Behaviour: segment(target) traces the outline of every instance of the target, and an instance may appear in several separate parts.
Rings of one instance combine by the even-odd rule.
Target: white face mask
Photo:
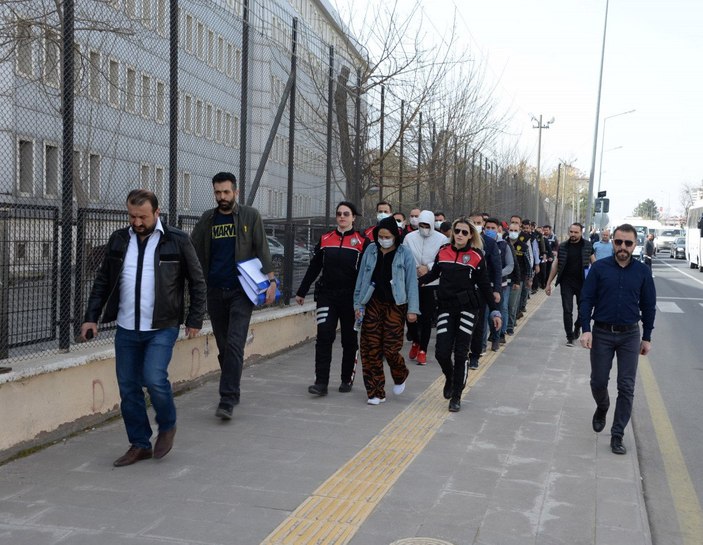
[[[420,227],[419,230],[421,236],[425,237],[429,237],[431,234],[431,229],[429,228]]]
[[[381,248],[387,249],[391,248],[394,244],[394,239],[390,238],[392,239],[378,239],[378,242]]]
[[[483,231],[483,226],[475,226],[476,229],[479,234]]]
[[[405,222],[396,220],[396,222],[399,228],[402,229],[404,228],[404,223]]]
[[[379,222],[384,219],[388,217],[390,217],[391,214],[383,212],[378,212],[377,215],[377,221]]]
[[[439,230],[441,226],[442,222],[443,221],[435,221],[434,224],[436,230]]]
[[[410,221],[409,219],[410,224],[412,227],[417,229],[419,224],[419,217],[410,217]]]
[[[508,235],[510,239],[515,240],[519,237],[519,232],[510,231]]]

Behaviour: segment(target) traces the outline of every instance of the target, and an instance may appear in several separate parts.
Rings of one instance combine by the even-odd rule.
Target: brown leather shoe
[[[142,448],[132,445],[125,454],[113,462],[114,467],[120,467],[134,464],[139,461],[152,458],[153,452],[151,448]]]
[[[176,431],[175,427],[167,431],[159,433],[154,447],[153,456],[156,459],[160,459],[164,457],[172,448]]]

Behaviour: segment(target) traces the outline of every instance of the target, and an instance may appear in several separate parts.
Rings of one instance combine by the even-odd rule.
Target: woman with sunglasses
[[[354,377],[356,353],[358,348],[357,334],[354,328],[355,319],[353,301],[354,290],[361,256],[369,241],[359,232],[355,230],[353,225],[357,215],[356,207],[352,202],[342,201],[336,206],[336,229],[324,234],[316,246],[308,268],[295,297],[297,304],[302,305],[313,281],[322,273],[321,279],[317,281],[314,293],[316,304],[317,331],[315,361],[315,383],[308,388],[309,393],[318,396],[325,396],[328,392],[333,343],[335,339],[338,321],[341,329],[342,361],[340,392],[346,393],[351,391]]]
[[[490,317],[496,330],[501,328],[501,315],[492,293],[491,285],[484,256],[481,236],[476,227],[466,218],[462,217],[453,222],[449,244],[443,246],[437,254],[433,268],[418,280],[422,286],[439,278],[438,295],[438,311],[435,356],[440,365],[445,376],[444,397],[449,400],[449,412],[456,412],[460,410],[461,395],[466,384],[467,374],[467,357],[481,302],[478,292],[481,292],[490,309]],[[452,363],[452,352],[455,358]]]

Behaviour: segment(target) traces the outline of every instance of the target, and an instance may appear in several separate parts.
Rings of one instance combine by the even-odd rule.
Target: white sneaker
[[[367,400],[367,404],[372,405],[380,405],[378,404],[383,403],[387,400],[384,398],[372,397],[374,398],[370,398]]]
[[[405,382],[401,383],[403,384],[397,384],[393,386],[393,392],[395,395],[399,395],[403,393],[405,389]]]

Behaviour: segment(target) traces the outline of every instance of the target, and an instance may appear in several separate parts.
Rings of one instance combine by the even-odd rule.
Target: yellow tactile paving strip
[[[448,416],[447,403],[442,394],[444,378],[442,374],[425,391],[387,425],[361,450],[326,481],[265,539],[261,545],[342,545],[347,544],[386,494],[432,438]],[[495,360],[500,351],[496,353],[490,351],[483,357],[479,370],[470,373],[464,396],[469,392]],[[546,296],[541,292],[533,298],[527,315],[538,309]],[[523,319],[517,329],[525,323]]]

